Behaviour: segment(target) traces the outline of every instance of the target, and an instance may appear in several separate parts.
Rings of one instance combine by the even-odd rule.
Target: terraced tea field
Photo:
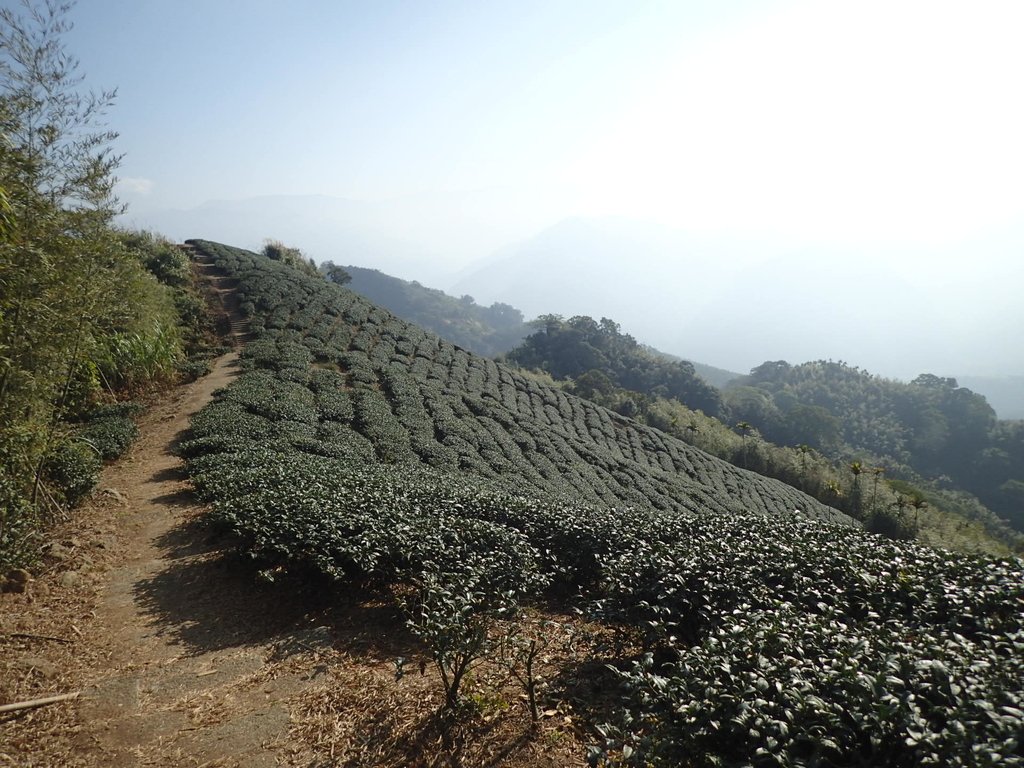
[[[734,467],[673,438],[482,357],[475,356],[391,315],[355,294],[253,254],[197,240],[195,244],[217,257],[217,264],[235,278],[242,309],[261,336],[245,352],[251,371],[196,427],[197,433],[275,440],[307,453],[389,463],[413,463],[511,485],[513,489],[607,505],[634,505],[669,511],[788,515],[795,511],[817,519],[846,522],[846,517],[786,485]]]

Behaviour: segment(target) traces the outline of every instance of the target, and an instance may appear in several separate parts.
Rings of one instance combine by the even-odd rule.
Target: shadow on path
[[[276,644],[285,655],[310,649],[292,636],[325,626],[331,646],[356,655],[383,660],[414,654],[419,646],[406,628],[404,616],[389,595],[370,592],[332,582],[275,574],[276,581],[262,580],[255,565],[232,548],[233,540],[194,516],[157,537],[155,543],[163,558],[160,571],[135,583],[133,592],[138,605],[155,623],[156,632],[183,646],[189,656],[244,646]],[[171,495],[170,503],[194,507],[195,501],[190,491]]]

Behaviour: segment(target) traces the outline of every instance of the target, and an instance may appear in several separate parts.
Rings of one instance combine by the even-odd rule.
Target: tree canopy
[[[796,365],[775,361],[764,363],[726,389],[724,397],[734,416],[738,415],[754,424],[769,439],[784,443],[804,443],[838,452],[867,454],[891,466],[904,466],[923,477],[967,490],[996,512],[1024,531],[1024,505],[1014,483],[1024,480],[1024,430],[1019,422],[1000,422],[984,397],[958,384],[957,379],[922,373],[909,384],[880,377],[841,362],[817,361]]]
[[[557,315],[543,315],[530,324],[536,330],[507,356],[510,360],[524,367],[543,370],[555,378],[579,380],[591,371],[603,373],[616,387],[652,397],[674,398],[690,407],[715,416],[721,414],[722,404],[718,391],[698,376],[691,362],[669,360],[651,353],[630,335],[622,332],[619,324],[606,317],[599,321],[587,316],[576,316],[566,320]],[[588,379],[583,379],[583,386],[589,387]]]

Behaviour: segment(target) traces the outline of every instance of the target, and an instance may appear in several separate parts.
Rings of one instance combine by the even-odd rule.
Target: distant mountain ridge
[[[349,265],[344,267],[352,278],[349,287],[404,319],[417,324],[477,354],[494,357],[508,352],[522,341],[532,330],[519,309],[497,301],[488,308],[479,304],[467,294],[457,298],[437,289],[390,275],[376,269]],[[698,375],[714,387],[721,388],[743,374],[688,360],[680,356],[660,351],[648,345],[642,345],[650,354],[675,362],[686,361],[693,365]],[[553,307],[550,311],[561,313],[562,307]]]
[[[267,236],[289,243],[320,262],[355,263],[446,290],[454,296],[471,295],[485,306],[498,301],[521,309],[528,318],[547,312],[613,318],[646,343],[728,370],[744,372],[766,359],[806,360],[834,358],[853,361],[885,376],[908,381],[923,372],[966,379],[972,373],[1024,375],[1024,348],[1017,342],[1017,329],[1024,326],[1024,308],[1013,287],[1024,282],[1024,262],[1008,251],[1003,259],[986,258],[976,271],[962,271],[955,287],[945,277],[953,266],[950,251],[909,244],[883,251],[869,245],[843,246],[789,240],[767,233],[745,235],[675,230],[649,221],[589,217],[561,218],[539,202],[504,190],[482,190],[384,200],[350,200],[322,195],[281,195],[211,202],[188,210],[134,209],[121,219],[125,225],[154,229],[180,239],[201,230],[219,239],[258,248]],[[1024,242],[1023,229],[984,247],[995,254]],[[1004,409],[993,389],[1001,417],[1018,417],[1011,400]]]
[[[440,286],[456,280],[461,266],[551,224],[556,219],[545,213],[536,196],[499,188],[466,191],[411,195],[375,200],[346,198],[321,194],[287,195],[283,194],[224,200],[211,200],[189,209],[145,208],[135,206],[121,218],[126,226],[157,230],[180,241],[199,230],[219,239],[258,250],[264,238],[278,239],[300,249],[318,262],[357,263],[408,279],[415,279]]]
[[[719,389],[726,387],[729,383],[746,375],[741,373],[693,361],[687,361],[693,366],[697,374],[708,383]],[[686,359],[675,355],[664,352],[648,345],[643,345],[645,349],[652,354],[676,362],[684,361]]]
[[[508,351],[520,343],[530,331],[520,311],[506,304],[494,303],[490,307],[480,306],[469,296],[455,298],[439,290],[426,287],[415,281],[406,281],[377,270],[350,265],[343,268],[352,277],[347,287],[389,310],[403,319],[416,324],[472,352],[488,357],[495,357]]]
[[[676,350],[723,368],[744,371],[766,359],[807,360],[836,358],[855,361],[886,376],[908,380],[925,371],[947,376],[966,370],[1024,371],[1024,357],[1015,335],[1024,322],[1020,303],[1006,286],[1020,284],[1022,263],[1008,261],[995,272],[966,276],[959,294],[941,280],[943,255],[921,247],[885,251],[868,247],[840,246],[678,231],[645,222],[618,219],[570,218],[505,249],[456,281],[450,289],[486,301],[503,301],[521,308],[527,316],[546,312],[614,318],[638,338],[660,349]],[[950,310],[969,295],[982,309],[967,315]]]

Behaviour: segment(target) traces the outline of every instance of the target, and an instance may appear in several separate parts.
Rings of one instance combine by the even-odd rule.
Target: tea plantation
[[[497,627],[513,623],[520,604],[558,595],[592,618],[622,630],[622,652],[608,659],[620,702],[594,730],[593,764],[677,766],[1024,765],[1024,564],[960,555],[867,535],[842,515],[784,484],[740,470],[660,433],[453,346],[337,286],[256,254],[204,241],[190,241],[232,279],[256,337],[243,352],[244,373],[193,421],[192,437],[180,446],[196,489],[270,576],[282,567],[369,585],[396,585],[410,625],[440,671],[450,710],[458,709],[460,683],[475,658],[487,653]]]

